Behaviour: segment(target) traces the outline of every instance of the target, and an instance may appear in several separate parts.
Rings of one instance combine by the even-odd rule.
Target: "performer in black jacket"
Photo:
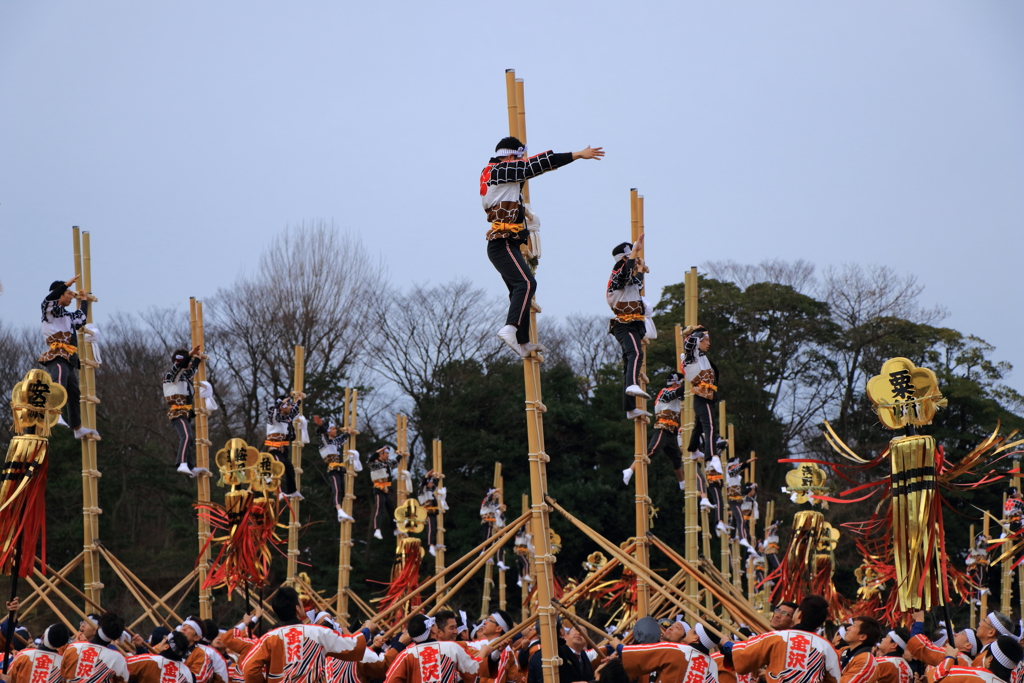
[[[162,386],[165,400],[168,405],[167,416],[180,439],[176,454],[177,471],[192,477],[196,477],[195,464],[195,433],[193,423],[195,415],[193,404],[194,397],[193,378],[202,360],[200,347],[196,346],[189,351],[182,349],[175,350],[171,357],[171,367],[164,376]]]
[[[639,385],[644,356],[642,343],[646,333],[644,317],[645,305],[640,293],[643,283],[643,261],[630,255],[635,251],[640,254],[645,236],[641,235],[633,245],[627,242],[617,245],[612,252],[615,263],[606,288],[606,299],[614,315],[609,330],[619,343],[623,353],[624,373],[623,392],[624,407],[628,420],[651,414],[636,407],[636,397],[651,398]]]
[[[678,441],[678,431],[680,422],[681,402],[684,397],[683,377],[681,372],[675,372],[670,374],[666,381],[666,385],[658,394],[655,400],[655,411],[656,421],[653,435],[648,447],[647,458],[652,458],[660,450],[668,457],[678,481],[680,490],[684,488],[684,478],[682,456]],[[635,462],[627,469],[623,470],[623,480],[628,486],[635,468]]]
[[[295,471],[288,452],[291,442],[295,440],[294,420],[299,414],[302,397],[294,394],[280,396],[267,407],[268,422],[266,428],[266,439],[264,444],[273,457],[284,465],[285,473],[281,487],[283,495],[296,498],[302,501],[303,497],[296,489]]]
[[[374,498],[374,538],[383,539],[382,528],[389,528],[389,519],[394,526],[394,506],[390,496],[390,490],[395,477],[395,464],[393,454],[390,448],[385,446],[369,456],[368,461],[373,488]]]
[[[321,444],[319,450],[320,454],[328,468],[327,475],[328,481],[331,487],[331,503],[336,508],[338,521],[354,521],[352,517],[343,511],[343,506],[345,465],[344,467],[345,447],[348,441],[349,434],[338,429],[334,422],[325,426],[322,418],[315,414],[313,418]]]
[[[579,152],[557,153],[550,151],[531,157],[526,156],[526,146],[515,137],[506,137],[499,141],[491,158],[480,174],[480,193],[484,210],[490,226],[486,236],[488,258],[502,277],[509,291],[510,304],[505,325],[498,333],[499,338],[523,358],[539,348],[529,343],[530,307],[537,285],[530,268],[519,247],[529,240],[528,220],[532,225],[536,222],[523,202],[522,187],[525,181],[568,164],[577,159],[599,159],[604,156],[603,148],[587,148]]]

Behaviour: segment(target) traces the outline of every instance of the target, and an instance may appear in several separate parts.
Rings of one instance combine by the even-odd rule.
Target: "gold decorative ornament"
[[[399,532],[404,534],[419,533],[423,531],[427,517],[427,512],[419,503],[415,498],[410,497],[406,499],[402,505],[396,509],[394,516]]]
[[[33,428],[38,436],[49,436],[50,428],[56,424],[60,417],[61,408],[67,403],[67,392],[65,388],[52,380],[48,372],[41,369],[32,369],[13,387],[11,404],[14,421],[15,434],[24,434],[29,427]]]
[[[917,367],[910,359],[899,357],[888,360],[884,363],[880,374],[871,378],[867,385],[867,396],[875,406],[880,420],[886,428],[895,430],[909,426],[923,426],[931,423],[934,418],[937,408],[945,406],[947,402],[939,391],[935,374],[931,369]]]

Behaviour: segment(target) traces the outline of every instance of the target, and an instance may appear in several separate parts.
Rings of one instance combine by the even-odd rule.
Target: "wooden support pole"
[[[975,629],[977,624],[977,607],[972,596],[969,602],[970,606],[970,618],[969,623],[971,629]],[[972,524],[969,529],[970,547],[974,549],[976,535],[975,533],[976,527]]]
[[[355,471],[354,466],[346,452],[344,456],[345,478],[345,491],[342,507],[348,518],[340,524],[338,580],[336,600],[336,612],[340,621],[347,627],[350,622],[349,606],[352,538],[352,520],[353,503],[355,499],[354,489]],[[356,450],[356,443],[358,434],[357,417],[358,390],[346,388],[343,412],[342,428],[349,434],[346,450]]]
[[[646,535],[649,530],[651,502],[648,483],[647,426],[650,421],[644,414],[634,418],[634,459],[635,505],[635,559],[641,566],[649,567],[649,552],[646,541]],[[633,187],[630,191],[631,226],[631,242],[635,243],[644,232],[644,221],[643,214],[644,200]],[[648,615],[649,589],[642,577],[638,575],[636,586],[637,593],[636,618],[640,618]],[[643,339],[642,345],[645,352],[639,380],[641,389],[646,389],[646,351],[649,340]],[[636,408],[647,411],[647,400],[642,398],[636,398]],[[643,258],[642,249],[630,257]],[[641,285],[641,296],[645,293]]]
[[[290,584],[294,584],[298,570],[298,534],[300,526],[300,498],[288,498],[289,514],[287,564],[287,576],[286,581]],[[304,348],[297,344],[294,348],[293,384],[292,394],[301,396],[304,389]],[[296,438],[291,445],[291,461],[294,469],[295,477],[296,492],[301,492],[302,458],[302,444],[296,430]],[[304,405],[300,404],[299,411],[300,416],[304,409]]]
[[[524,80],[517,78],[515,82],[517,106],[518,139],[525,145],[527,144],[526,115],[525,108]],[[524,202],[529,204],[530,200],[530,195],[529,182],[525,181],[522,185],[522,191]]]
[[[506,69],[505,75],[507,104],[508,112],[509,136],[519,138],[519,123],[515,71],[514,69]]]
[[[536,572],[535,555],[531,547],[527,552],[527,561],[529,578],[523,580],[521,587],[521,620],[524,621],[531,616],[531,605],[529,600],[527,599],[535,582]],[[529,514],[531,511],[528,494],[522,494],[521,499],[523,514]]]
[[[435,574],[438,575],[442,574],[445,568],[445,537],[444,514],[443,506],[439,506],[436,521],[437,524],[435,550]],[[433,439],[433,468],[439,480],[439,486],[445,486],[444,481],[443,468],[443,450],[442,441],[438,439]]]
[[[84,553],[79,553],[64,567],[56,572],[51,568],[43,564],[39,557],[36,562],[52,575],[58,575],[60,579],[67,580],[66,577],[70,575],[85,559]],[[41,594],[37,593],[26,597],[21,606],[18,613],[20,620],[24,620],[38,605],[41,601]],[[47,589],[42,589],[43,593],[47,592]]]
[[[699,498],[696,463],[684,454],[686,487],[685,502],[685,556],[687,561],[694,564],[698,561]],[[698,280],[696,267],[691,267],[684,278],[684,322],[686,326],[696,325],[698,320],[697,306],[698,302]],[[693,393],[689,382],[686,382],[682,434],[684,452],[695,425]],[[697,597],[697,584],[690,575],[687,579],[686,592],[692,599]],[[677,334],[678,351],[681,355],[683,341],[681,334]]]
[[[399,458],[396,492],[396,500],[397,508],[401,508],[405,502],[412,494],[409,472],[409,452],[407,448],[407,416],[400,413],[396,415],[396,454]]]
[[[201,395],[201,382],[206,381],[206,361],[202,304],[193,297],[189,301],[191,340],[191,346],[201,348],[201,362],[193,378],[193,409],[195,413],[195,444],[197,479],[197,499],[200,504],[208,504],[211,499],[210,481],[211,477],[209,451],[210,445],[208,423],[209,412],[206,407],[206,401]],[[202,515],[198,515],[198,544],[202,554],[197,564],[199,576],[199,597],[200,617],[204,619],[212,619],[212,589],[205,586],[211,555],[211,550],[207,543],[210,535],[209,521]]]

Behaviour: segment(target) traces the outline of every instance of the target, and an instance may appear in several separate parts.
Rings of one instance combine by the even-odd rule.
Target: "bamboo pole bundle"
[[[37,563],[44,568],[47,573],[59,575],[59,579],[66,579],[85,559],[85,553],[80,553],[61,569],[54,572],[54,569],[43,564],[41,559],[37,558]],[[42,596],[50,590],[44,587],[41,591],[35,592],[24,600],[19,609],[18,613],[20,621],[24,621],[27,617],[38,605],[42,600]]]
[[[287,583],[294,584],[298,569],[298,534],[300,526],[300,498],[289,498],[288,502],[290,511],[288,529]],[[301,398],[304,388],[304,348],[297,344],[294,349],[293,394]],[[302,445],[297,433],[296,438],[291,445],[291,459],[295,474],[296,491],[301,492],[302,459]],[[300,416],[305,406],[300,404]]]
[[[518,138],[525,146],[527,143],[526,116],[525,107],[524,84],[523,79],[516,78],[515,81],[515,86],[517,109]],[[530,197],[529,182],[525,181],[522,186],[522,191],[524,202],[529,203]]]
[[[1018,583],[1017,605],[1024,604],[1024,570],[1019,568],[1014,571],[1016,571]],[[1013,470],[1015,473],[1012,478],[1012,484],[1015,489],[1021,491],[1021,485],[1020,466],[1021,462],[1018,458],[1013,461]],[[973,536],[971,542],[973,546]],[[1003,613],[1008,614],[1008,612]]]
[[[647,431],[648,417],[641,415],[634,419],[635,505],[635,559],[641,566],[649,567],[649,551],[646,544],[646,535],[649,530],[651,503],[648,484]],[[644,232],[644,221],[643,216],[644,200],[635,187],[630,192],[631,218],[631,242],[635,243]],[[636,614],[637,618],[648,615],[649,590],[645,581],[638,574],[637,579],[637,597]],[[646,389],[646,349],[649,341],[644,339],[642,343],[645,353],[641,368],[640,385],[641,389]],[[642,398],[636,398],[636,406],[641,410],[647,410],[647,401]],[[643,250],[639,249],[632,257],[643,258]],[[642,285],[639,293],[644,294],[644,289]]]
[[[524,516],[490,538],[437,576],[427,580],[408,596],[410,598],[422,592],[430,586],[437,586],[436,590],[430,595],[422,600],[418,611],[422,612],[430,602],[437,602],[427,615],[433,616],[498,550],[530,520]],[[406,615],[392,626],[384,635],[389,636],[399,631],[417,612],[413,611]],[[475,558],[447,582],[442,583],[442,579],[457,566],[467,561],[471,558]],[[399,606],[395,605],[377,614],[376,620],[380,623],[387,619]]]
[[[748,560],[747,583],[747,597],[749,601],[754,602],[756,594],[756,576],[752,569]],[[746,475],[747,482],[756,485],[756,452],[751,450],[749,464]],[[750,542],[753,547],[757,548],[758,544],[757,535],[757,518],[751,513],[748,529],[748,534]],[[733,425],[729,424],[729,434],[730,442],[734,443],[734,432]],[[758,505],[755,499],[754,506]]]
[[[445,537],[444,514],[443,506],[439,506],[437,516],[436,542],[435,547],[436,552],[435,559],[435,574],[441,574],[445,568]],[[441,440],[433,439],[433,468],[439,481],[439,486],[444,486],[443,463],[443,449]]]
[[[100,580],[100,565],[95,541],[99,536],[99,516],[102,512],[98,505],[98,487],[97,480],[99,476],[96,442],[97,438],[92,434],[87,434],[82,440],[83,510],[84,586],[87,598],[99,604],[103,585]],[[80,403],[82,428],[96,429],[96,405],[100,402],[96,394],[94,353],[91,342],[86,341],[86,335],[80,334],[78,340],[78,353],[80,364],[80,384],[81,394]],[[75,265],[74,272],[82,276],[75,285],[79,293],[89,293],[91,304],[97,301],[92,295],[90,234],[73,226],[73,232]],[[93,323],[94,305],[90,305],[87,315],[87,324]]]
[[[535,556],[531,549],[527,549],[527,561],[529,574],[529,578],[522,581],[521,590],[521,620],[524,621],[531,615],[531,608],[530,603],[527,598],[530,593],[535,582],[536,573]],[[521,498],[522,512],[524,515],[531,514],[528,494],[522,494]]]
[[[571,514],[548,496],[547,500],[551,506],[605,550],[620,561],[622,565],[639,576],[643,576],[650,587],[675,605],[683,612],[706,627],[709,631],[721,637],[724,636],[723,632],[710,625],[700,614],[706,614],[714,620],[718,616],[696,600],[677,590],[676,586],[671,586],[667,580],[639,565],[632,556],[626,553]]]
[[[970,601],[970,615],[969,624],[971,629],[975,629],[977,622],[977,607],[973,598]],[[976,536],[975,533],[975,525],[971,524],[969,530],[969,536],[972,549],[974,546]],[[983,610],[981,614],[986,614]],[[986,520],[987,522],[987,515]]]
[[[491,614],[490,604],[491,602],[491,596],[494,582],[493,573],[495,561],[493,557],[486,563],[481,608],[481,615]],[[499,489],[501,477],[501,463],[496,461],[494,472],[493,483],[492,488]],[[491,533],[495,530],[492,528]]]
[[[695,564],[698,559],[698,538],[699,522],[698,518],[699,498],[696,463],[690,458],[686,458],[687,468],[686,472],[685,521],[685,552],[686,560]],[[698,320],[697,267],[691,267],[684,280],[684,321],[687,326],[696,325]],[[684,403],[683,431],[684,444],[688,444],[690,436],[695,425],[692,388],[687,381]],[[691,576],[687,581],[687,594],[692,598],[697,597],[697,585]],[[682,339],[678,339],[679,351],[682,352]]]
[[[192,296],[189,301],[191,337],[191,347],[200,347],[201,361],[197,371],[193,378],[193,409],[195,413],[195,439],[197,478],[197,499],[200,504],[209,503],[211,499],[210,480],[210,472],[208,416],[205,399],[201,396],[201,382],[206,381],[206,361],[202,304]],[[200,616],[204,619],[212,619],[212,589],[205,586],[211,554],[211,550],[207,542],[210,536],[209,521],[202,515],[198,515],[198,541],[201,554],[197,566],[199,578],[199,596]]]
[[[771,587],[769,582],[765,581],[762,587],[760,598],[760,603],[766,615],[770,615],[771,605],[770,597],[771,591]],[[766,511],[764,528],[767,537],[767,530],[770,529],[774,521],[775,504],[774,501],[768,501],[766,505]],[[766,553],[766,566],[765,568],[766,574],[771,571],[771,566],[767,559],[767,551]],[[767,547],[767,540],[765,544]]]
[[[1011,614],[1011,608],[1013,588],[1012,583],[1013,567],[1014,558],[1011,552],[1003,559],[1002,566],[1001,589],[1001,602],[1000,611],[1004,614]],[[1007,496],[1003,493],[1003,506],[1002,510],[1005,510],[1005,505]]]
[[[350,517],[340,524],[338,579],[336,602],[336,612],[343,625],[348,626],[350,618],[349,609],[349,587],[351,570],[352,526],[351,520],[355,496],[354,491],[355,471],[354,466],[346,453],[345,458],[345,493],[342,505],[344,512]],[[346,388],[342,428],[350,435],[346,447],[350,450],[355,450],[358,433],[357,424],[358,390]]]

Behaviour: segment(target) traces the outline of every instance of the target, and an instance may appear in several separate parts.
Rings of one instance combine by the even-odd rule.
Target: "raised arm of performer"
[[[173,352],[171,358],[171,367],[164,376],[162,385],[165,401],[168,405],[167,416],[179,439],[175,458],[178,472],[192,477],[196,477],[195,464],[195,436],[193,421],[195,414],[193,404],[194,397],[193,378],[202,361],[201,348],[197,345],[189,351],[178,349]]]
[[[88,434],[98,435],[97,431],[81,427],[80,400],[80,390],[77,372],[80,365],[77,349],[77,331],[86,324],[89,302],[88,295],[69,289],[80,276],[76,276],[66,282],[54,281],[41,305],[41,330],[48,348],[37,361],[46,368],[52,378],[67,390],[67,407],[70,423],[77,440]],[[73,299],[79,299],[78,309],[73,311],[67,309]],[[58,423],[67,426],[62,417]]]
[[[602,148],[586,148],[578,152],[556,153],[549,151],[530,157],[526,156],[526,146],[515,137],[506,137],[499,141],[491,158],[480,174],[480,192],[483,208],[490,226],[486,236],[488,257],[508,287],[510,303],[505,324],[497,334],[513,351],[524,357],[538,348],[529,343],[530,305],[538,287],[533,274],[519,247],[528,241],[527,218],[522,195],[522,186],[525,181],[568,164],[577,159],[601,159],[604,155]]]
[[[633,256],[632,252],[641,253],[645,236],[641,234],[634,245],[624,241],[611,251],[615,262],[606,287],[606,300],[614,316],[610,322],[610,332],[620,344],[624,358],[623,404],[628,420],[651,414],[637,408],[636,397],[651,398],[639,385],[644,356],[642,341],[646,333],[644,318],[644,303],[640,293],[643,282],[642,260]]]

